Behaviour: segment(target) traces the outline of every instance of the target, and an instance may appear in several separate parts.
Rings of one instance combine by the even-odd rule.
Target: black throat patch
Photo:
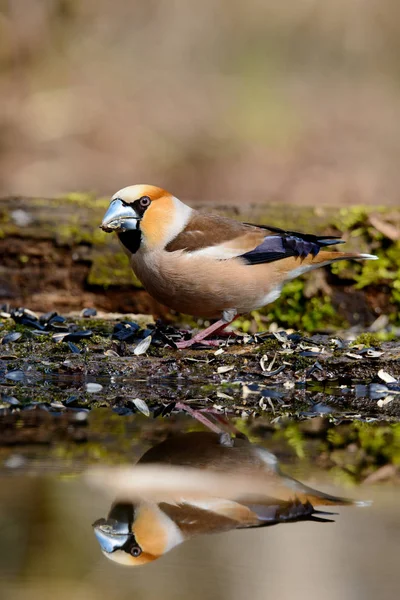
[[[118,236],[121,242],[127,250],[134,254],[138,251],[141,243],[141,232],[139,228],[135,230],[130,230],[123,232],[118,233]]]

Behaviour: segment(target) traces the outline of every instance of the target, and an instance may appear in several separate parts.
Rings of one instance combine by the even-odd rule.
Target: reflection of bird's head
[[[113,196],[109,207],[105,215],[101,226],[104,231],[109,232],[115,231],[124,245],[130,252],[135,253],[143,245],[151,249],[163,247],[183,229],[190,216],[192,209],[164,190],[155,186],[142,184],[130,186],[122,189]]]
[[[130,566],[143,565],[156,559],[184,540],[183,536],[179,528],[157,505],[152,503],[138,504],[124,503],[120,502],[113,505],[107,519],[99,519],[93,525],[95,534],[103,552],[106,557],[120,564]]]

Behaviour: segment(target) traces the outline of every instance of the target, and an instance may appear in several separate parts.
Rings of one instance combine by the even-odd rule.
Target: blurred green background
[[[399,156],[400,152],[400,4],[394,0],[288,0],[278,3],[271,0],[205,0],[201,2],[149,0],[0,0],[0,194],[52,195],[74,190],[90,190],[103,195],[138,181],[161,185],[184,199],[224,202],[270,201],[302,204],[397,203],[400,184]]]

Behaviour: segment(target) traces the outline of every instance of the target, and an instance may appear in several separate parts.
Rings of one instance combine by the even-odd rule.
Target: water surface
[[[74,598],[120,600],[161,598],[174,600],[182,598],[199,599],[285,598],[310,599],[393,599],[398,597],[400,574],[398,567],[398,547],[400,540],[400,488],[390,484],[372,487],[365,485],[344,490],[334,486],[332,476],[314,467],[292,459],[291,472],[314,487],[332,493],[373,500],[371,507],[339,507],[333,523],[303,522],[287,523],[259,529],[238,530],[212,535],[201,535],[181,544],[157,560],[144,566],[129,568],[109,561],[102,553],[93,533],[92,523],[108,513],[110,506],[110,494],[89,486],[82,474],[87,465],[87,456],[79,463],[69,457],[60,457],[50,470],[46,469],[46,458],[42,455],[40,468],[33,469],[30,461],[3,470],[0,479],[0,597],[4,600],[39,600],[56,597],[60,600]],[[143,416],[136,425],[142,441],[131,446],[131,461],[165,434],[163,422],[146,420]],[[185,430],[198,428],[198,423],[185,420]],[[98,458],[97,463],[112,467],[109,454],[106,459]]]

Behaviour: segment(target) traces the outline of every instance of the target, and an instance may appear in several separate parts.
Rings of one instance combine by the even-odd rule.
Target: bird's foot
[[[201,331],[194,335],[191,339],[178,342],[176,342],[177,349],[182,349],[189,348],[196,344],[200,343],[207,346],[219,346],[222,341],[216,340],[210,340],[206,339],[211,335],[216,334],[220,334],[229,325],[231,321],[228,321],[227,318],[223,318]],[[235,317],[236,313],[232,317],[232,321]]]
[[[184,411],[199,422],[212,431],[219,434],[223,434],[224,430],[217,424],[213,422],[205,416],[204,412],[206,412],[205,410],[197,410],[193,409],[185,403],[177,402],[174,407],[178,409]],[[208,412],[212,411],[207,411]]]
[[[210,407],[194,409],[184,402],[175,402],[174,408],[185,412],[214,432],[220,434],[220,444],[227,446],[233,445],[232,438],[238,438],[247,440],[246,435],[236,428],[234,424],[230,422],[229,418],[216,409]]]

